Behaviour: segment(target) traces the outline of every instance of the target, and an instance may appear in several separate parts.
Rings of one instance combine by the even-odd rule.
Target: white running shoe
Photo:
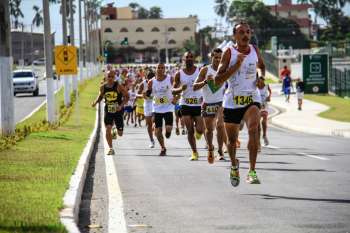
[[[155,142],[153,141],[152,140],[149,146],[149,148],[154,148],[155,146]]]

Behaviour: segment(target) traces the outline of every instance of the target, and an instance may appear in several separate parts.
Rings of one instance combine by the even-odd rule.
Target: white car
[[[13,77],[14,93],[15,96],[18,93],[33,93],[33,96],[38,96],[39,92],[39,85],[38,76],[31,70],[16,70],[14,71],[13,72]]]
[[[40,66],[45,65],[45,58],[41,58],[33,61],[33,65],[37,65]]]

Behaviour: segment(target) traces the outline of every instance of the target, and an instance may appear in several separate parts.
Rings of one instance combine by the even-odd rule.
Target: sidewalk
[[[297,98],[295,94],[291,94],[289,103],[285,102],[285,97],[280,93],[281,88],[281,84],[270,84],[272,91],[271,103],[270,103],[272,107],[276,107],[281,113],[279,115],[275,116],[270,119],[271,123],[275,125],[280,127],[302,132],[307,133],[329,136],[339,136],[343,137],[350,138],[350,123],[341,122],[327,119],[319,117],[318,114],[325,111],[329,108],[328,106],[304,99],[303,102],[303,107],[302,112],[298,110]]]

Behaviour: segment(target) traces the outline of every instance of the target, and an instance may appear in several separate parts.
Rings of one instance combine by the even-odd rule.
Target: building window
[[[173,27],[172,27],[168,28],[169,33],[170,32],[173,32],[177,30]]]
[[[172,39],[170,40],[169,40],[168,44],[176,44],[176,41]]]
[[[288,12],[288,16],[291,17],[292,15],[290,9]]]
[[[139,40],[135,43],[138,45],[144,45],[144,41],[140,40]]]
[[[187,26],[183,28],[183,31],[191,31],[191,29]]]
[[[111,33],[112,31],[112,29],[111,28],[107,28],[103,31],[106,33]]]
[[[122,28],[121,28],[120,32],[128,32],[128,29],[124,27]]]
[[[157,45],[158,44],[158,40],[153,40],[152,43],[152,45]]]
[[[151,31],[154,32],[159,32],[160,31],[158,27],[153,27]]]
[[[143,28],[139,27],[136,29],[136,32],[144,32]]]

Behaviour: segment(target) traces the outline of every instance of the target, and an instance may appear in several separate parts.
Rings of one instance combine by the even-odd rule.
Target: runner
[[[138,96],[143,98],[144,100],[143,106],[144,108],[144,114],[146,122],[147,130],[149,136],[150,142],[149,148],[154,148],[155,144],[153,136],[153,112],[152,114],[153,109],[153,105],[152,101],[153,97],[151,96],[146,96],[147,86],[148,81],[152,79],[155,75],[153,71],[150,68],[147,73],[146,77],[140,85],[138,91]]]
[[[237,44],[230,47],[225,51],[220,62],[218,74],[215,78],[215,84],[222,85],[226,80],[229,86],[225,92],[223,101],[224,113],[224,118],[226,133],[229,141],[228,150],[231,160],[231,164],[230,179],[231,183],[234,187],[239,185],[240,181],[239,168],[239,161],[236,157],[236,142],[239,132],[240,123],[243,118],[247,126],[249,137],[248,144],[250,167],[246,181],[254,185],[260,183],[255,170],[259,141],[258,127],[260,119],[260,105],[261,99],[256,87],[256,73],[258,67],[263,77],[265,74],[265,66],[258,49],[249,43],[251,36],[251,30],[249,25],[243,21],[234,26],[233,31],[233,37]]]
[[[95,107],[97,103],[99,103],[104,97],[105,101],[104,116],[104,121],[106,128],[106,137],[109,148],[108,155],[113,155],[115,154],[112,143],[112,127],[115,123],[117,129],[118,135],[121,136],[123,135],[123,126],[124,128],[123,119],[123,106],[127,103],[129,98],[127,90],[123,86],[118,84],[118,82],[114,81],[115,77],[115,71],[109,70],[107,73],[107,81],[105,84],[101,85],[99,94],[95,101],[92,103],[92,107]]]
[[[261,131],[261,126],[263,130],[263,136],[264,144],[265,146],[269,145],[269,142],[266,134],[267,130],[267,126],[268,108],[268,102],[270,102],[271,96],[271,90],[268,84],[265,84],[265,80],[264,77],[260,77],[258,81],[258,86],[257,84],[260,93],[261,99],[261,110],[260,112],[262,120],[261,125],[259,123],[259,136]]]
[[[187,138],[192,150],[192,155],[190,159],[192,161],[198,160],[198,154],[196,144],[196,139],[199,140],[204,130],[204,125],[203,120],[201,116],[201,110],[202,96],[201,91],[193,91],[193,84],[199,73],[199,69],[195,66],[193,60],[194,58],[192,52],[186,52],[183,57],[185,64],[185,68],[180,70],[175,75],[173,92],[173,96],[181,93],[180,103],[181,109],[181,114],[187,129]]]
[[[224,94],[225,85],[217,86],[214,84],[214,80],[222,54],[222,50],[219,48],[215,48],[211,53],[211,65],[206,66],[201,69],[198,77],[193,85],[193,89],[197,90],[201,89],[203,94],[202,115],[204,119],[205,131],[205,136],[208,147],[208,153],[207,158],[209,163],[212,164],[214,161],[214,156],[213,133],[214,129],[216,126],[217,134],[217,140],[218,146],[219,160],[224,160],[223,147],[224,140],[226,143],[226,132],[224,131],[223,114],[222,102]]]
[[[134,113],[133,115],[135,100],[136,98],[135,85],[132,85],[129,91],[128,92],[129,96],[129,100],[127,104],[124,109],[125,109],[125,113],[124,118],[126,120],[126,124],[129,125],[130,118],[131,120],[131,124],[134,124]]]
[[[163,127],[163,118],[165,122],[165,137],[170,138],[173,125],[173,114],[174,108],[173,101],[174,101],[172,93],[172,84],[173,80],[169,75],[165,75],[165,64],[159,63],[156,68],[156,77],[155,77],[148,81],[146,96],[149,97],[153,94],[153,108],[155,127],[155,134],[161,147],[161,151],[159,155],[164,157],[166,154],[166,149],[163,135],[162,131]]]

